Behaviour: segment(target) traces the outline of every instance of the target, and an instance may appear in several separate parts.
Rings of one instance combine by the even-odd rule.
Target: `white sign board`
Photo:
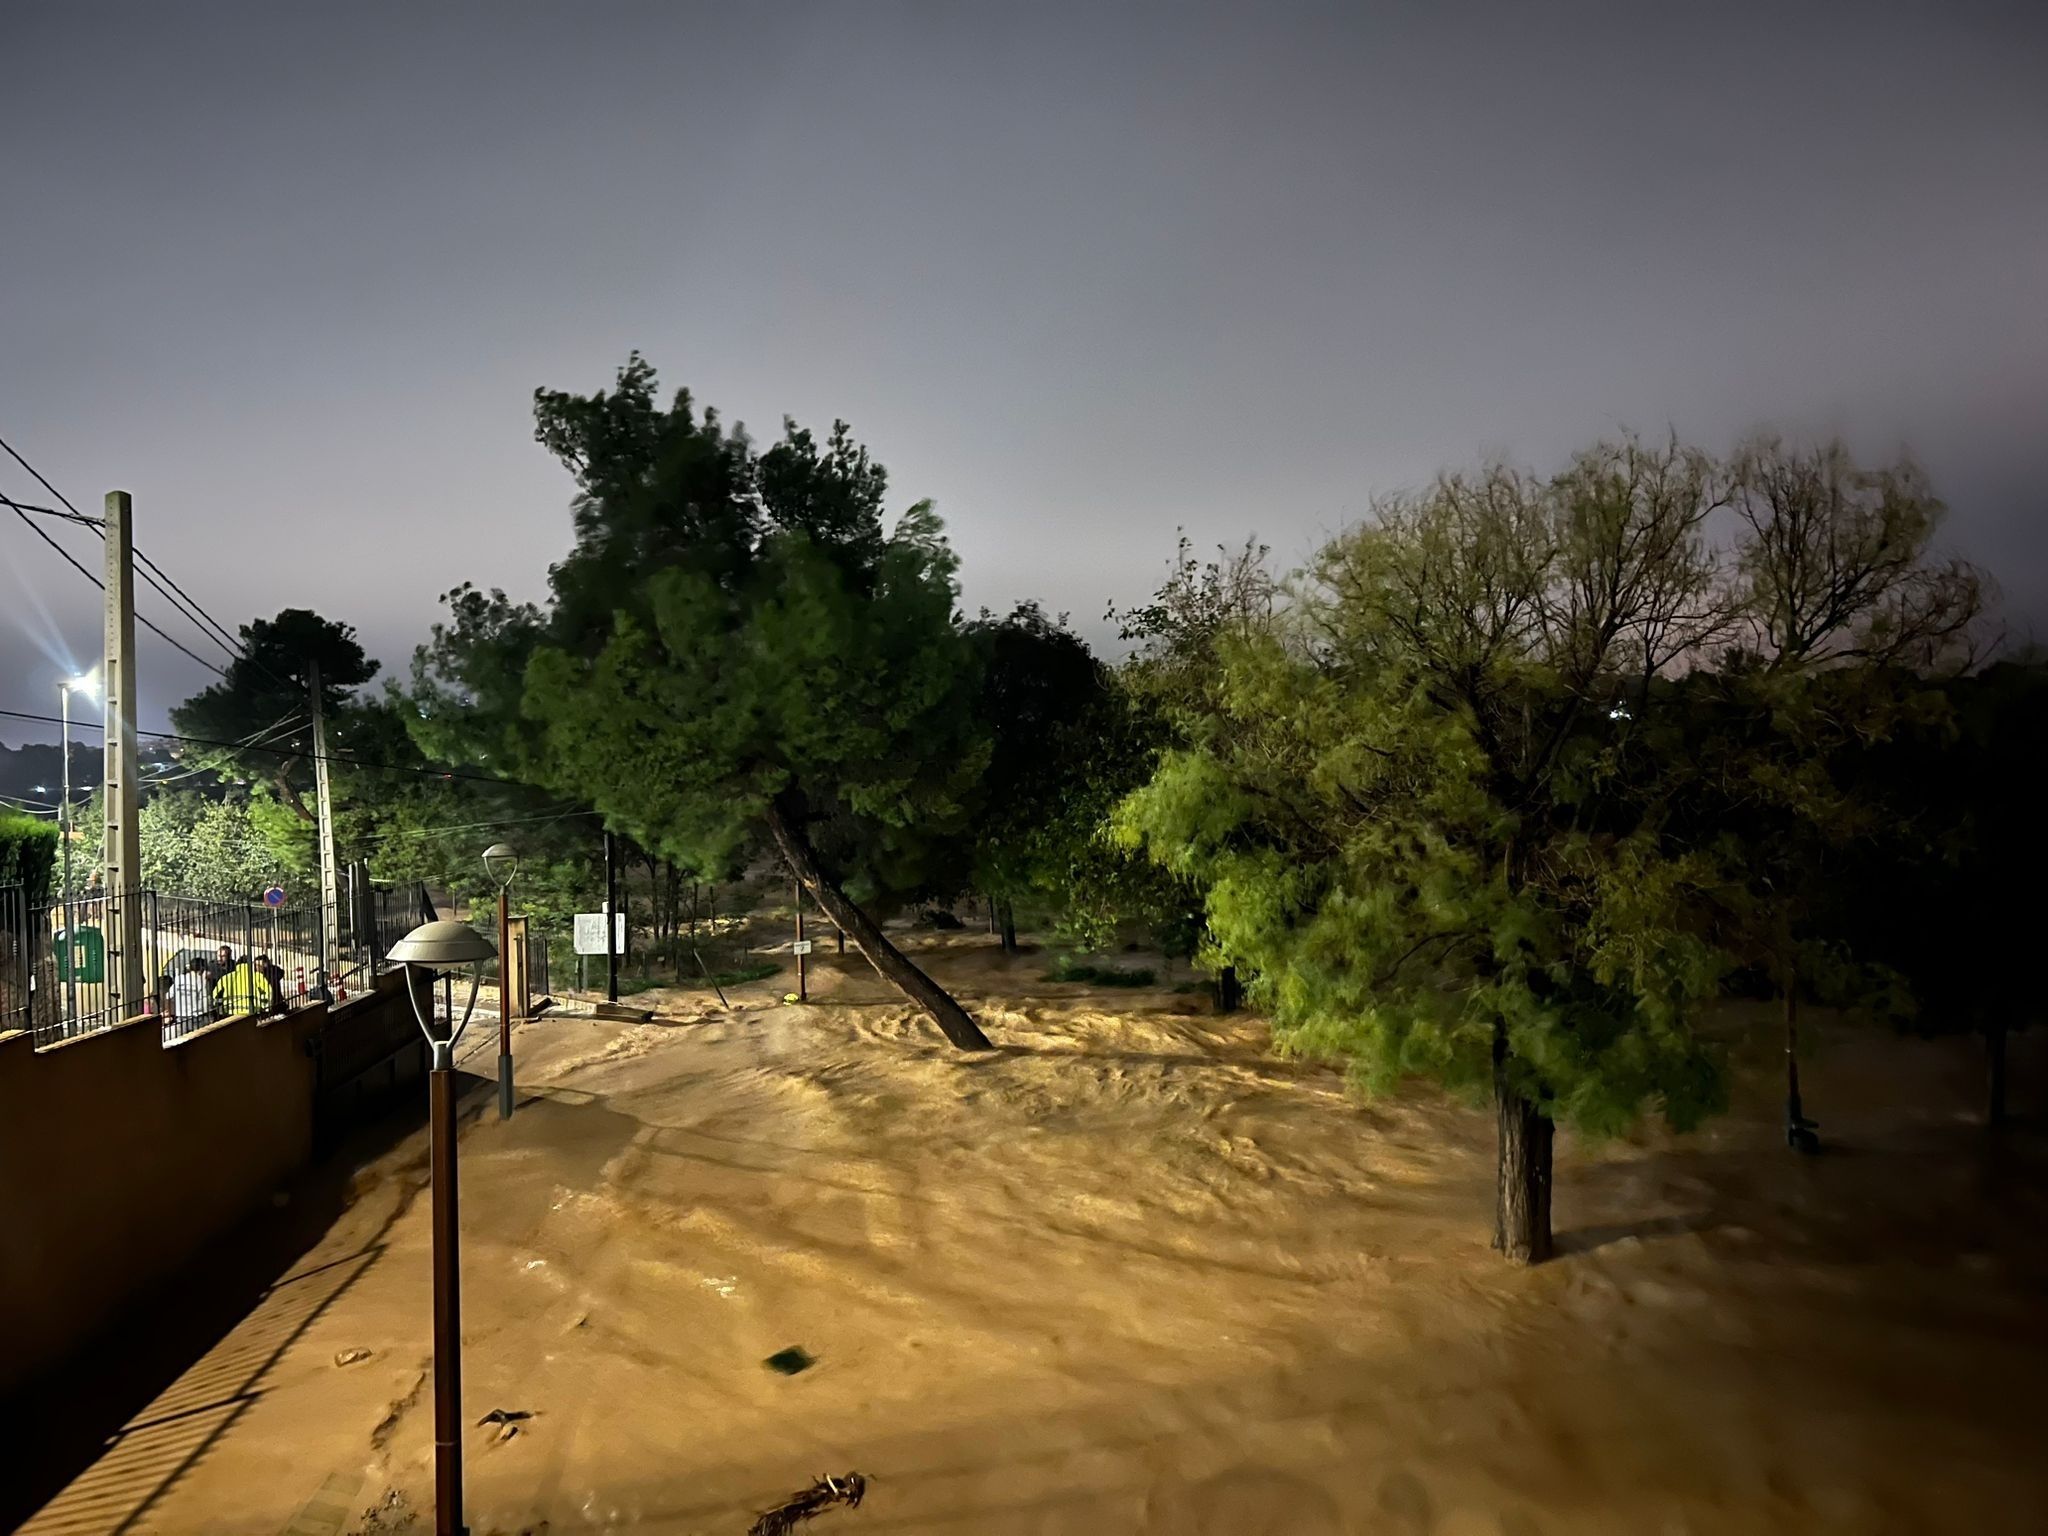
[[[583,955],[600,955],[606,953],[604,918],[603,913],[577,913],[574,919],[573,944],[575,953]],[[626,945],[625,913],[614,915],[615,950],[623,955]]]
[[[813,941],[806,939],[793,941],[792,953],[800,956],[812,953]]]

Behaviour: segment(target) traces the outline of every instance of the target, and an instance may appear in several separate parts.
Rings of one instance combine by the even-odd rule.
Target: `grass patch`
[[[1124,968],[1094,965],[1062,957],[1051,971],[1045,974],[1044,980],[1064,982],[1082,982],[1111,987],[1141,987],[1153,985],[1156,973],[1150,968]]]

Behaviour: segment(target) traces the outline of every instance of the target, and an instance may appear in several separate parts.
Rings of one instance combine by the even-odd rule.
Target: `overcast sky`
[[[2048,631],[2048,4],[2022,4],[1196,5],[107,5],[0,2],[0,432],[87,511],[113,486],[134,492],[139,545],[230,624],[297,604],[355,623],[375,654],[400,665],[462,579],[536,598],[569,537],[567,476],[531,441],[533,387],[600,388],[632,348],[759,436],[844,415],[890,470],[900,502],[934,496],[961,552],[969,608],[1038,596],[1100,638],[1102,609],[1156,586],[1180,525],[1205,544],[1258,532],[1291,561],[1382,493],[1496,451],[1541,468],[1618,426],[1677,430],[1714,449],[1765,423],[1799,434],[1840,431],[1871,455],[1912,445],[1953,507],[1951,542],[1993,570],[2015,626]],[[58,672],[98,658],[97,594],[0,513],[0,708],[53,710]],[[145,635],[145,726],[206,675]],[[0,462],[0,492],[48,500],[12,462]],[[206,652],[146,590],[143,611]]]

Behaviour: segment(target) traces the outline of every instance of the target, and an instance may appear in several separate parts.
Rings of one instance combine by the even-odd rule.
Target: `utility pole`
[[[321,919],[319,963],[323,975],[331,976],[336,969],[339,903],[339,878],[334,833],[323,697],[318,660],[308,660],[316,789],[321,896]]]
[[[145,997],[139,833],[139,768],[136,731],[135,620],[133,565],[132,497],[126,491],[110,491],[104,498],[105,599],[104,668],[104,888],[106,896],[106,969],[110,1023],[140,1011]]]
[[[619,998],[619,957],[616,931],[618,903],[616,880],[615,837],[607,827],[603,835],[604,861],[606,894],[604,918],[607,968],[607,993],[610,1001],[616,1003]]]
[[[803,901],[803,886],[797,881],[794,885],[795,925],[795,942],[793,948],[796,960],[798,989],[797,994],[799,1002],[807,1002],[807,961],[810,945],[805,936]]]
[[[71,744],[68,702],[74,689],[68,680],[60,689],[60,711],[62,738],[60,837],[62,860],[63,944],[61,973],[65,980],[64,1023],[67,1038],[76,1023],[78,1011],[76,974],[79,954],[76,936],[76,913],[73,903],[72,838],[72,791],[70,765]]]

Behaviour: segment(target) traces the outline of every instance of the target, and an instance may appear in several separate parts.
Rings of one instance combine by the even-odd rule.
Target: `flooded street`
[[[740,1536],[757,1512],[829,1472],[869,1479],[861,1508],[826,1512],[804,1530],[959,1536],[1254,1536],[2032,1532],[2048,1529],[2038,1407],[2048,1354],[2038,1042],[2015,1043],[2016,1109],[2035,1118],[1995,1155],[1978,1125],[1973,1049],[1865,1033],[1829,1041],[1808,1070],[1808,1101],[1831,1150],[1804,1160],[1783,1149],[1765,1053],[1738,1087],[1736,1111],[1695,1136],[1560,1147],[1555,1213],[1562,1257],[1528,1273],[1491,1255],[1492,1117],[1432,1095],[1365,1103],[1329,1068],[1274,1058],[1257,1019],[1211,1017],[1205,997],[1162,986],[1125,993],[1044,982],[1045,956],[1001,957],[978,935],[919,949],[998,1043],[987,1057],[957,1054],[851,956],[814,955],[811,1007],[784,1006],[770,983],[736,989],[730,1014],[698,994],[660,994],[653,1024],[558,1018],[519,1029],[520,1110],[503,1126],[479,1083],[461,1143],[466,1416],[531,1414],[468,1431],[468,1520],[475,1534],[617,1528]],[[25,1529],[38,1534],[431,1530],[430,1307],[424,1137],[417,1134],[354,1172],[353,1203],[257,1304]],[[479,1020],[467,1069],[489,1075],[494,1034]],[[815,1363],[789,1376],[763,1362],[793,1347]]]

